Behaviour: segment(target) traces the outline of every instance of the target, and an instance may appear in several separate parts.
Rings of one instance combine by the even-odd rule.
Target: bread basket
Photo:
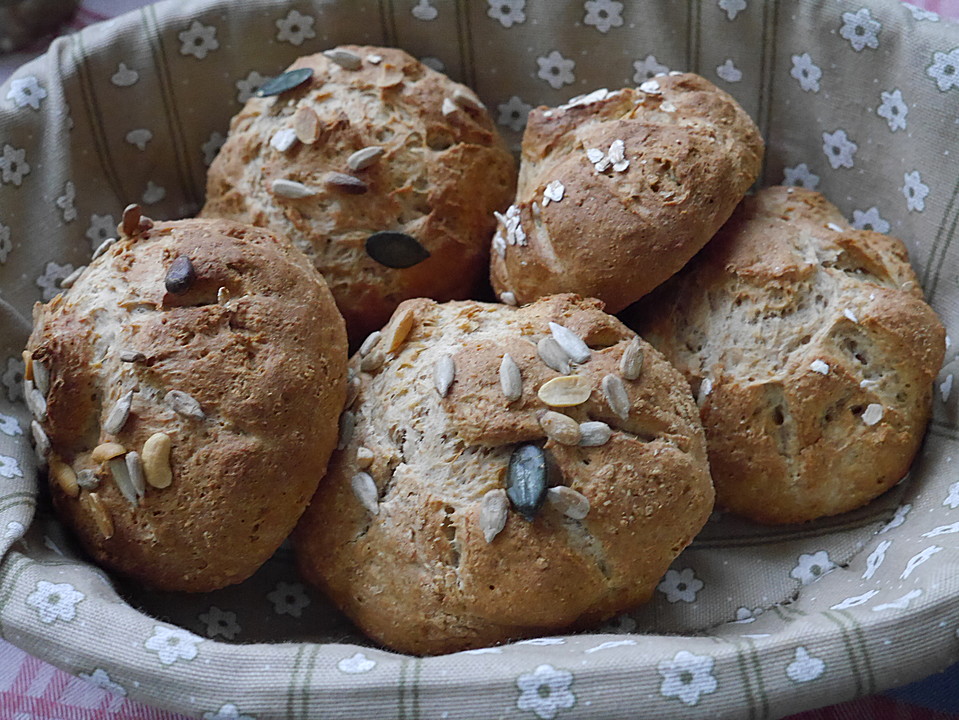
[[[229,120],[256,86],[298,56],[348,42],[400,46],[476,89],[509,139],[518,143],[526,110],[537,104],[555,105],[597,88],[631,86],[669,69],[697,71],[735,96],[757,122],[768,144],[763,184],[796,184],[820,190],[857,225],[903,237],[928,298],[954,337],[959,309],[959,192],[952,153],[959,139],[959,26],[894,0],[704,0],[643,2],[602,0],[322,0],[292,2],[197,0],[162,3],[55,41],[47,54],[17,71],[0,93],[0,635],[33,655],[143,702],[196,717],[496,718],[773,718],[897,686],[939,670],[959,659],[959,472],[955,347],[950,347],[934,391],[934,411],[923,449],[905,481],[860,511],[802,526],[759,528],[718,512],[663,579],[651,603],[588,633],[542,638],[435,658],[406,657],[374,647],[316,593],[300,584],[285,546],[251,581],[214,593],[193,596],[155,593],[90,566],[54,519],[38,486],[27,411],[20,401],[21,359],[33,302],[52,299],[64,279],[113,233],[125,204],[139,202],[156,219],[191,215],[202,200],[205,170],[223,140]]]

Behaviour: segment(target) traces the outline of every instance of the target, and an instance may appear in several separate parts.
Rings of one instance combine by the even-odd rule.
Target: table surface
[[[67,717],[73,720],[187,720],[182,716],[145,706],[127,698],[113,694],[86,681],[69,675],[0,639],[0,720],[60,720]],[[896,690],[792,716],[787,720],[959,720],[959,663],[945,672]],[[61,32],[70,32],[148,4],[147,0],[83,0],[74,19]],[[49,37],[22,52],[0,56],[0,84],[19,66],[45,51]],[[911,0],[913,4],[946,17],[959,19],[959,0]]]

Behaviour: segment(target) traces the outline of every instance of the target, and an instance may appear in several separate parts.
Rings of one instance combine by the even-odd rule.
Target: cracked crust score
[[[379,351],[350,361],[358,382],[352,438],[332,459],[329,472],[294,535],[298,564],[304,576],[324,589],[367,634],[394,649],[424,654],[448,652],[595,623],[648,599],[669,564],[699,531],[711,511],[713,496],[701,427],[686,382],[645,342],[645,362],[638,380],[624,381],[631,411],[625,422],[611,410],[601,388],[604,376],[619,373],[621,357],[635,335],[603,310],[599,301],[556,295],[520,309],[474,302],[437,303],[421,299],[402,303],[392,321],[411,311],[413,328],[397,351],[361,370],[362,362]],[[590,360],[571,369],[593,388],[587,401],[575,407],[551,408],[580,422],[599,421],[612,427],[612,437],[600,447],[567,446],[547,439],[538,419],[547,408],[537,395],[544,382],[560,376],[537,356],[537,342],[550,335],[549,321],[560,323],[584,339],[592,349]],[[489,491],[504,488],[511,452],[523,442],[544,446],[557,471],[549,484],[564,484],[586,497],[591,508],[583,520],[571,519],[547,502],[530,523],[511,508],[503,530],[487,543],[480,518],[482,500]],[[521,371],[522,394],[512,402],[505,396],[498,371],[507,352]],[[350,480],[359,472],[369,473],[376,485],[375,515],[354,495]],[[432,369],[442,357],[452,357],[454,377],[445,398],[437,391]]]
[[[336,440],[336,420],[344,402],[347,354],[344,324],[320,275],[288,241],[262,229],[227,221],[187,220],[163,223],[119,241],[82,273],[72,288],[48,304],[36,306],[34,329],[28,345],[34,361],[49,369],[48,419],[42,424],[56,457],[75,471],[94,470],[98,485],[72,496],[52,481],[54,507],[98,563],[161,589],[204,592],[243,580],[274,552],[293,527],[322,476]],[[148,485],[138,503],[128,502],[112,479],[110,463],[94,462],[92,450],[111,441],[145,456],[143,444],[158,431],[171,437],[172,484],[161,489]],[[166,293],[164,279],[175,257],[190,258],[196,278],[182,295]],[[103,427],[117,400],[133,389],[129,417],[114,434]],[[166,394],[175,389],[197,401],[200,411],[192,416],[176,411]],[[112,537],[106,537],[96,521],[93,492],[112,523]]]

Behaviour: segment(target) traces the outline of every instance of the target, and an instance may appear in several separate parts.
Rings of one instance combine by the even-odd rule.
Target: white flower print
[[[825,669],[825,662],[820,659],[810,655],[805,647],[798,647],[795,652],[794,660],[787,666],[786,671],[787,677],[797,683],[809,682],[816,679],[822,675]]]
[[[6,143],[3,148],[3,153],[0,157],[0,177],[3,183],[11,183],[19,187],[22,183],[23,177],[29,174],[31,169],[30,165],[25,161],[26,150],[15,148]]]
[[[278,615],[290,615],[297,618],[301,617],[302,610],[310,604],[310,598],[306,595],[303,585],[299,583],[293,583],[279,582],[273,591],[265,595],[274,607],[274,612]]]
[[[936,537],[942,535],[959,533],[959,522],[955,522],[948,525],[939,526],[929,531],[922,534],[921,537]]]
[[[117,71],[111,78],[111,82],[118,87],[128,87],[134,85],[139,79],[139,73],[134,69],[129,68],[125,63],[120,62]]]
[[[867,580],[872,578],[885,559],[885,553],[893,542],[889,540],[883,540],[867,558],[867,567],[861,579]]]
[[[923,211],[925,199],[929,192],[929,187],[922,182],[920,174],[917,170],[909,173],[904,173],[904,185],[901,189],[904,196],[907,202],[908,211]]]
[[[60,281],[64,279],[72,273],[75,268],[70,264],[60,265],[53,262],[47,262],[44,273],[36,279],[35,283],[42,291],[42,296],[44,301],[48,301],[61,292],[59,285]]]
[[[784,168],[784,174],[783,185],[792,186],[799,186],[811,190],[815,190],[820,182],[820,177],[811,171],[806,163],[801,163],[793,167],[788,167]]]
[[[150,180],[141,197],[142,202],[146,205],[152,205],[161,202],[166,196],[166,189],[163,187]]]
[[[74,204],[75,200],[76,190],[74,183],[70,180],[65,183],[63,195],[59,196],[55,201],[56,205],[61,211],[64,222],[69,223],[73,221],[77,218],[77,212]]]
[[[906,609],[912,600],[921,596],[923,591],[917,588],[897,599],[888,603],[879,604],[870,609],[874,612],[882,612],[887,610],[900,609]]]
[[[915,20],[920,21],[926,20],[932,22],[937,22],[941,19],[937,13],[924,9],[912,4],[903,2],[903,4],[910,12]]]
[[[822,149],[833,169],[843,167],[850,168],[854,166],[853,158],[859,146],[849,139],[845,130],[839,129],[832,133],[826,132],[822,133],[823,144]]]
[[[940,91],[945,92],[954,87],[959,86],[959,48],[954,48],[948,53],[936,51],[933,56],[933,62],[927,69],[927,75],[934,79]]]
[[[219,132],[213,132],[208,139],[201,147],[204,158],[204,164],[208,167],[210,166],[225,142],[225,136]]]
[[[699,656],[684,650],[678,652],[673,659],[660,662],[657,668],[663,679],[659,691],[664,697],[671,698],[675,697],[685,704],[691,706],[698,704],[702,694],[709,694],[717,689],[718,683],[712,673],[714,659],[709,656]]]
[[[238,92],[236,98],[239,103],[243,104],[247,102],[263,84],[268,78],[255,71],[251,71],[246,77],[236,81],[235,86]]]
[[[789,573],[789,576],[797,580],[803,585],[807,585],[832,571],[837,567],[829,558],[827,551],[822,550],[812,554],[801,554],[798,559],[797,564]]]
[[[746,624],[754,622],[764,611],[764,609],[759,607],[751,609],[747,607],[738,607],[735,614],[736,619],[730,622],[734,624]]]
[[[527,640],[520,641],[516,644],[524,645],[545,646],[563,645],[566,641],[562,638],[556,637],[544,637],[542,638],[534,638]]]
[[[147,145],[153,138],[153,134],[149,129],[143,128],[138,128],[128,132],[125,137],[126,142],[137,147],[140,151],[145,151]]]
[[[22,385],[23,379],[24,365],[21,357],[8,357],[6,364],[6,368],[3,373],[1,380],[6,389],[7,397],[11,402],[15,402],[23,397]]]
[[[565,58],[558,51],[554,50],[546,56],[537,58],[537,63],[539,67],[538,77],[546,82],[555,89],[559,89],[565,85],[572,84],[575,80],[574,72],[575,61]]]
[[[880,592],[877,590],[870,590],[865,593],[847,598],[831,607],[832,610],[843,610],[865,604],[867,602]]]
[[[878,208],[874,206],[864,211],[854,210],[852,224],[855,229],[870,229],[877,232],[884,233],[888,232],[891,224],[880,216]]]
[[[959,507],[959,481],[950,485],[948,493],[942,504],[952,509]]]
[[[515,24],[524,23],[526,19],[525,14],[525,10],[526,0],[488,0],[488,6],[487,15],[491,18],[499,22],[504,28],[510,28]]]
[[[509,128],[514,131],[519,132],[526,126],[528,114],[532,109],[532,105],[525,103],[519,96],[511,96],[507,102],[498,105],[498,124]]]
[[[881,106],[875,111],[878,115],[886,120],[891,131],[902,130],[906,128],[906,117],[908,113],[908,107],[903,100],[901,92],[898,88],[890,92],[881,91]]]
[[[920,566],[929,560],[936,554],[942,551],[943,547],[933,545],[926,548],[914,556],[908,561],[904,570],[899,579],[906,579]]]
[[[21,108],[28,106],[35,110],[40,110],[41,101],[47,97],[47,92],[40,84],[38,80],[35,76],[26,76],[28,77],[14,79],[10,81],[10,89],[6,95],[6,99],[12,101],[16,107]]]
[[[216,38],[216,27],[204,25],[195,19],[188,29],[177,34],[181,43],[180,54],[185,55],[191,55],[200,60],[205,59],[208,54],[218,49],[219,44]]]
[[[667,601],[671,603],[682,602],[691,603],[695,601],[697,593],[704,587],[704,583],[696,577],[693,568],[686,568],[681,571],[668,570],[663,579],[657,587],[658,591],[666,595]]]
[[[417,19],[423,21],[433,21],[438,15],[438,9],[431,5],[431,0],[418,0],[418,4],[411,9],[411,14]]]
[[[217,712],[205,712],[203,715],[203,720],[255,720],[252,716],[241,714],[239,708],[234,704],[228,703],[221,706]]]
[[[742,73],[735,65],[732,59],[727,59],[724,63],[716,68],[716,74],[722,79],[731,83],[740,82],[742,78]]]
[[[291,10],[286,17],[277,20],[275,24],[278,29],[276,39],[281,42],[287,42],[295,46],[301,46],[305,40],[316,38],[316,34],[313,28],[315,20],[312,16],[302,14],[295,10]]]
[[[222,610],[216,606],[211,606],[207,612],[199,614],[198,619],[206,625],[206,633],[207,637],[223,636],[231,641],[242,630],[237,621],[237,616],[235,612]]]
[[[375,668],[377,663],[374,660],[367,658],[363,652],[357,652],[351,657],[342,659],[338,662],[337,667],[341,672],[348,674],[360,674],[368,672]]]
[[[15,417],[0,413],[0,432],[12,437],[14,436],[23,435],[23,431],[19,423]]]
[[[881,24],[873,18],[868,8],[863,8],[854,13],[849,12],[842,13],[843,24],[840,30],[840,36],[849,41],[855,51],[859,52],[867,47],[874,49],[878,47],[878,34],[882,28]]]
[[[112,215],[100,215],[95,213],[91,215],[90,224],[85,234],[86,237],[90,240],[91,246],[94,250],[105,240],[116,235],[117,224]]]
[[[197,645],[204,639],[180,628],[171,628],[163,626],[155,626],[153,635],[145,641],[144,646],[147,650],[157,653],[160,662],[164,665],[170,665],[180,660],[191,661],[198,655]]]
[[[718,6],[727,13],[727,18],[732,22],[740,12],[746,9],[747,5],[746,0],[718,0]]]
[[[83,673],[78,674],[80,678],[106,691],[119,696],[126,696],[127,692],[125,688],[113,681],[105,670],[98,668],[89,674]]]
[[[17,521],[11,521],[7,523],[2,539],[14,539],[22,537],[25,532],[26,528],[23,524]]]
[[[542,720],[553,720],[561,709],[572,708],[577,699],[570,689],[573,678],[573,674],[565,670],[559,670],[548,664],[538,666],[533,672],[521,675],[517,678],[517,685],[521,692],[516,704],[520,710],[533,712]]]
[[[0,263],[5,262],[12,248],[11,233],[11,229],[0,222]]]
[[[948,402],[951,392],[954,380],[954,375],[950,373],[939,386],[940,396],[943,403]]]
[[[636,620],[628,614],[622,614],[609,621],[600,628],[598,632],[609,634],[626,634],[634,632],[637,626]]]
[[[585,654],[589,654],[609,649],[620,647],[637,645],[636,640],[626,639],[621,640],[607,641],[584,651]]]
[[[23,474],[16,458],[8,456],[0,455],[0,477],[9,479],[18,478],[22,478]]]
[[[790,71],[790,75],[799,82],[800,86],[804,91],[811,92],[820,92],[820,80],[822,76],[822,72],[819,66],[814,63],[808,52],[801,55],[792,55],[792,67]]]
[[[583,22],[587,25],[593,26],[602,33],[607,33],[611,28],[622,26],[624,21],[622,17],[623,3],[615,0],[587,0],[584,5],[586,12]]]
[[[633,81],[638,85],[654,77],[668,73],[670,69],[666,66],[661,64],[654,55],[648,55],[645,59],[633,61],[633,66],[634,70]]]
[[[36,610],[42,623],[49,624],[58,620],[69,622],[76,617],[76,605],[84,599],[85,595],[69,583],[61,583],[57,584],[42,580],[37,583],[36,588],[26,599],[26,604]],[[4,460],[0,456],[0,461]]]

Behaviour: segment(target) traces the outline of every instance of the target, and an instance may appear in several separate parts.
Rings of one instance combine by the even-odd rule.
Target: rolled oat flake
[[[507,494],[515,510],[528,521],[532,521],[545,500],[547,488],[547,466],[545,452],[536,445],[519,445],[513,452],[510,458],[507,475]]]

